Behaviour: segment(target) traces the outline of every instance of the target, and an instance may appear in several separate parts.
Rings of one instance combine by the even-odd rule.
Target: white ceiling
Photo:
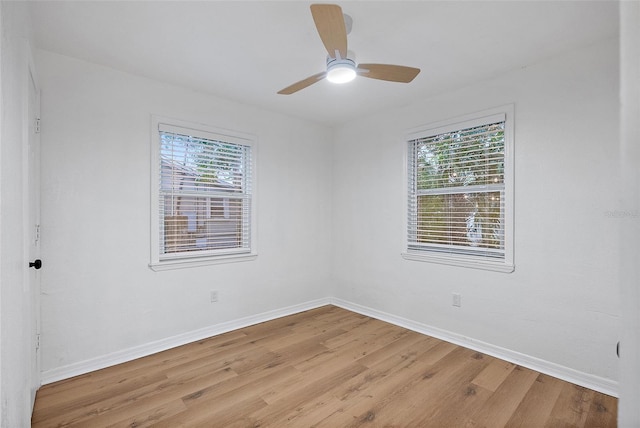
[[[348,38],[349,49],[354,51],[358,62],[388,63],[418,67],[423,71],[409,85],[362,78],[343,86],[323,81],[292,95],[276,95],[277,91],[297,81],[324,70],[326,53],[315,29],[307,1],[193,1],[43,1],[30,4],[36,47],[245,103],[333,126],[391,106],[399,106],[516,69],[608,37],[618,37],[618,7],[616,1],[535,1],[531,2],[483,1],[340,1],[343,11],[353,17],[353,29]]]

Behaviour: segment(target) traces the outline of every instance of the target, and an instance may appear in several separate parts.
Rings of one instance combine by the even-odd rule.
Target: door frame
[[[41,186],[40,177],[40,138],[39,129],[36,129],[36,117],[39,125],[40,111],[40,88],[31,46],[28,40],[24,40],[24,49],[25,66],[23,74],[24,81],[23,88],[23,133],[22,168],[23,236],[24,270],[23,290],[28,310],[24,316],[27,325],[25,327],[28,362],[27,398],[32,411],[34,406],[36,392],[41,385],[41,310],[40,306],[41,288],[41,276],[40,271],[29,267],[29,263],[40,256],[40,190]],[[34,157],[32,161],[32,148]]]

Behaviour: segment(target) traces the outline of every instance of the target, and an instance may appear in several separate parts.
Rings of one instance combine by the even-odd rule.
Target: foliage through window
[[[408,203],[407,218],[408,234],[407,253],[429,254],[439,258],[465,258],[472,262],[480,260],[498,263],[510,262],[510,230],[507,226],[510,194],[505,177],[506,150],[505,127],[505,115],[503,114],[423,132],[408,141]]]
[[[158,261],[204,257],[217,257],[252,252],[252,199],[253,191],[252,142],[238,138],[214,134],[210,132],[158,123],[159,143],[156,169],[158,173],[155,179],[160,181],[157,187],[158,243]]]

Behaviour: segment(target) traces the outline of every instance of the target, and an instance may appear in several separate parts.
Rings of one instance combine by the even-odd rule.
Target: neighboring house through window
[[[407,184],[408,192],[407,215],[407,246],[403,258],[507,272],[514,270],[513,253],[513,105],[431,125],[411,133],[407,139]]]
[[[252,137],[214,129],[207,126],[153,116],[152,125],[153,138],[152,185],[152,231],[151,266],[154,270],[231,261],[255,257],[255,226],[254,185],[255,142]]]

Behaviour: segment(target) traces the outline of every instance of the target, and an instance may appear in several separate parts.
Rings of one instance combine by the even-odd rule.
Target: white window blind
[[[507,188],[506,151],[505,114],[495,114],[488,117],[437,127],[413,137],[407,143],[408,196],[407,217],[407,254],[429,254],[441,260],[448,257],[476,261],[480,260],[496,263],[511,262],[510,249],[511,237],[507,235],[512,231],[507,225],[510,193]]]
[[[251,252],[252,220],[252,170],[252,145],[238,139],[197,130],[159,123],[159,154],[157,158],[158,202],[157,210],[158,220],[158,260],[163,260],[226,255]]]

